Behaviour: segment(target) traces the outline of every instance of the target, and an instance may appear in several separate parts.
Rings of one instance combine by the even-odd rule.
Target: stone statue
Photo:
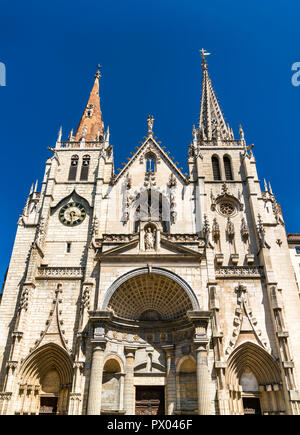
[[[195,143],[197,142],[197,131],[195,127],[195,125],[193,125],[193,132],[192,132],[194,144]]]
[[[149,226],[145,231],[145,249],[148,250],[154,249],[155,245],[155,230],[152,230]]]
[[[88,127],[84,126],[82,132],[82,138],[85,138],[87,135],[87,128]]]
[[[148,135],[152,135],[153,131],[151,130],[153,129],[154,117],[150,115],[149,114],[147,119],[148,129]]]

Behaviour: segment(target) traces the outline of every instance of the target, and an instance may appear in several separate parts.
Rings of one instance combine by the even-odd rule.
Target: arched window
[[[90,161],[90,156],[88,155],[84,155],[83,157],[81,170],[80,179],[81,180],[88,180],[89,167]]]
[[[154,154],[150,153],[149,153],[145,156],[146,158],[146,171],[147,173],[151,173],[156,172],[156,158]]]
[[[70,166],[68,180],[71,181],[76,180],[77,169],[78,167],[78,162],[79,158],[78,155],[73,155],[71,158],[71,164]]]
[[[228,156],[224,156],[223,161],[224,161],[224,165],[225,175],[226,180],[233,180],[233,177],[231,163],[230,158]]]
[[[214,180],[221,180],[221,175],[220,170],[219,161],[218,157],[214,156],[212,158],[212,164],[213,176]]]

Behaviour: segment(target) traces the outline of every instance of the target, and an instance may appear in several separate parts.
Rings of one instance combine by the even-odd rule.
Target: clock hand
[[[80,216],[78,213],[77,215],[75,211],[71,211],[70,214],[71,219],[71,223],[73,223],[74,219],[74,217],[80,217]]]

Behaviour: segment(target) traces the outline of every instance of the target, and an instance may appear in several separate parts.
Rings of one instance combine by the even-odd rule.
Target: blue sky
[[[237,135],[239,122],[243,126],[248,144],[253,143],[260,179],[271,181],[273,191],[282,206],[288,232],[300,232],[299,215],[299,114],[300,88],[291,85],[292,63],[300,62],[299,1],[270,1],[172,0],[56,1],[46,2],[27,0],[27,1],[1,1],[0,61],[6,65],[7,87],[0,87],[2,167],[0,178],[2,209],[0,217],[1,249],[0,282],[7,268],[15,235],[17,219],[23,208],[32,182],[36,179],[42,180],[45,161],[51,154],[46,147],[54,145],[59,127],[63,125],[63,138],[78,124],[92,85],[97,63],[102,64],[101,104],[105,126],[109,125],[116,163],[118,168],[146,133],[146,118],[149,113],[155,117],[154,132],[185,170],[187,149],[191,140],[192,124],[198,122],[201,86],[200,56],[198,50],[203,47],[213,54],[208,57],[210,75],[226,119]]]

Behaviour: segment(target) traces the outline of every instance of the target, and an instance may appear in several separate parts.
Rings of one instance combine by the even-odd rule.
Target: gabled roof
[[[183,183],[188,184],[189,180],[173,162],[171,158],[168,155],[158,143],[152,135],[151,133],[145,140],[140,147],[127,163],[117,175],[114,180],[114,185],[130,167],[137,158],[141,156],[143,152],[147,151],[147,148],[151,148],[157,151],[160,156],[165,163],[170,166],[173,171],[179,176]]]

